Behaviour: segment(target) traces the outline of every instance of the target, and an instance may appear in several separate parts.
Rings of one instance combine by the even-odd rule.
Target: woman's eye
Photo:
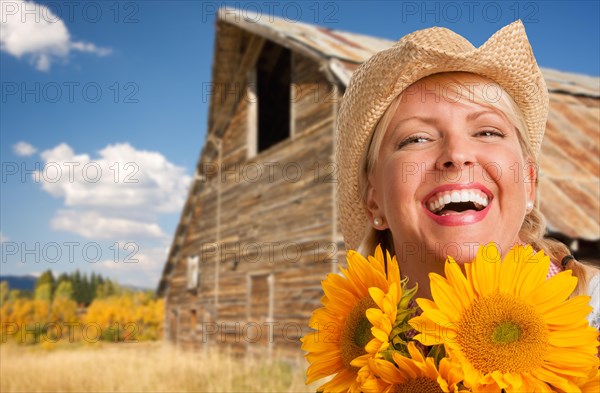
[[[428,138],[423,136],[411,136],[399,142],[398,148],[401,148],[411,144],[417,144],[427,142],[431,139]]]
[[[501,137],[501,138],[505,137],[505,134],[498,130],[491,129],[487,130],[478,131],[475,136],[492,137]]]

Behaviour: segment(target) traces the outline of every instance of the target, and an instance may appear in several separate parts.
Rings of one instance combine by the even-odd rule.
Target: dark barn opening
[[[290,113],[291,55],[290,50],[267,40],[258,59],[256,66],[257,97],[258,107],[258,153],[290,137]]]

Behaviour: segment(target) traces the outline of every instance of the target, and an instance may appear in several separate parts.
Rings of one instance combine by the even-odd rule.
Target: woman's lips
[[[440,186],[433,190],[423,199],[422,206],[428,216],[441,225],[451,226],[466,225],[473,224],[483,220],[489,211],[493,197],[492,193],[485,187],[479,183],[467,183],[465,184],[449,184]],[[485,200],[485,205],[481,210],[469,209],[461,212],[449,210],[441,207],[434,213],[429,209],[433,206],[431,201],[436,199],[435,196],[445,195],[449,195],[452,191],[456,191],[460,194],[463,190],[465,195],[469,195],[474,202],[482,202],[475,194],[482,194]],[[482,204],[476,203],[478,209]]]

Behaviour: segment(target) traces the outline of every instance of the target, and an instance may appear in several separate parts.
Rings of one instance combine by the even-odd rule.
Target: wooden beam
[[[219,112],[216,116],[213,128],[209,130],[209,134],[213,134],[220,138],[229,123],[237,105],[242,97],[245,96],[246,75],[248,70],[255,65],[265,43],[265,39],[253,33],[244,54],[229,86],[220,86],[220,88],[225,90],[230,89],[234,89],[235,94],[226,94],[224,100],[224,104]]]

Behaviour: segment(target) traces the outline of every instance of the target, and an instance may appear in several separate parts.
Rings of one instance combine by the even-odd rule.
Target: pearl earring
[[[379,226],[383,223],[382,222],[381,218],[376,217],[373,221],[375,226]]]
[[[526,207],[527,211],[531,211],[533,209],[534,203],[532,201],[528,201],[526,205]]]

